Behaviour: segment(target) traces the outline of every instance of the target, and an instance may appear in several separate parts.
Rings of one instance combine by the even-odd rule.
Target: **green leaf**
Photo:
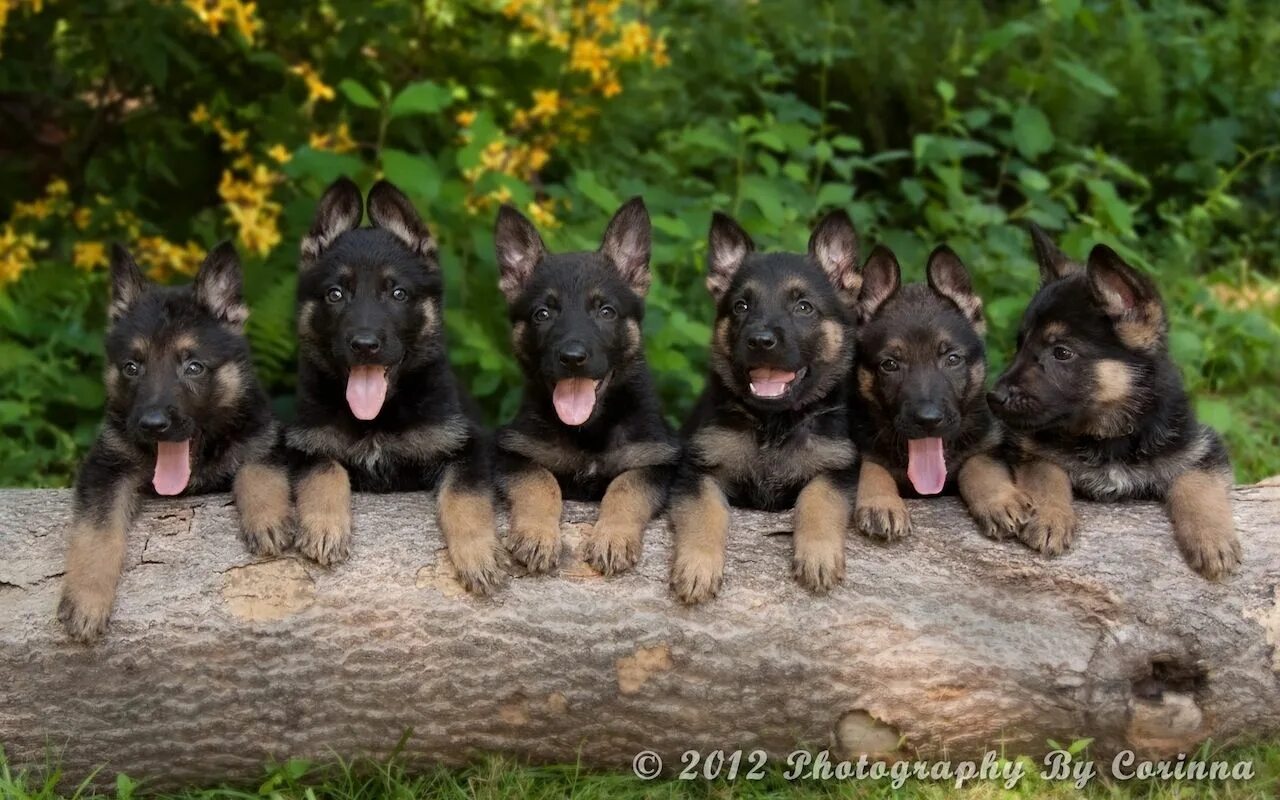
[[[374,109],[378,108],[380,104],[371,92],[352,78],[345,78],[338,84],[338,88],[351,103],[362,108]]]
[[[453,101],[453,95],[450,90],[428,80],[414,83],[405,87],[392,101],[390,109],[390,117],[395,118],[416,114],[435,114],[448,107]]]
[[[1228,402],[1216,398],[1200,397],[1195,400],[1196,412],[1200,420],[1204,423],[1224,434],[1228,432],[1233,426],[1234,419],[1231,406]]]
[[[118,773],[116,781],[117,789],[117,800],[131,800],[137,783],[123,773]]]
[[[303,147],[294,152],[292,159],[282,167],[282,171],[291,178],[314,178],[321,183],[327,184],[344,175],[349,176],[359,173],[364,164],[357,156],[313,149],[309,147]]]
[[[1048,118],[1039,108],[1031,105],[1022,105],[1013,114],[1013,128],[1012,132],[1014,143],[1021,155],[1029,160],[1033,160],[1052,149],[1054,138]]]
[[[425,155],[416,155],[388,147],[381,152],[381,164],[387,178],[404,191],[428,199],[434,198],[438,193],[442,179],[440,171],[435,161]]]
[[[826,183],[820,188],[815,201],[815,207],[820,208],[833,207],[842,208],[851,202],[853,197],[852,187],[846,184],[838,183]]]
[[[1042,192],[1048,191],[1051,187],[1051,183],[1048,177],[1042,172],[1033,168],[1028,167],[1018,171],[1018,178],[1022,185],[1031,191]]]
[[[1056,64],[1067,76],[1071,78],[1083,88],[1108,98],[1116,97],[1118,93],[1116,87],[1104,78],[1078,62],[1061,58],[1056,60]]]
[[[610,212],[614,211],[621,205],[621,201],[613,191],[602,185],[597,179],[594,173],[588,170],[580,170],[574,174],[574,182],[578,191],[602,210]]]

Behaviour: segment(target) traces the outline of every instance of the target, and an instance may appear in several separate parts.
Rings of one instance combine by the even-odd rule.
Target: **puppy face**
[[[626,376],[642,354],[641,327],[644,309],[643,298],[649,286],[650,222],[641,198],[635,198],[622,206],[608,225],[598,252],[549,254],[533,224],[507,205],[499,211],[495,234],[502,289],[508,301],[515,352],[531,388],[550,393],[557,416],[565,425],[582,426],[598,415],[611,383]]]
[[[303,240],[297,300],[299,341],[303,357],[322,370],[347,380],[347,401],[352,414],[361,421],[375,419],[388,396],[394,394],[397,375],[442,357],[444,344],[441,320],[443,286],[434,240],[407,198],[388,182],[378,182],[369,193],[368,204],[372,228],[358,228],[363,213],[358,188],[348,179],[340,179],[322,196],[310,234]]]
[[[1095,246],[1085,267],[1066,259],[1038,230],[1037,251],[1045,281],[1026,311],[1018,334],[1018,350],[1012,363],[996,383],[988,398],[992,410],[1013,429],[1028,431],[1055,429],[1072,434],[1105,438],[1121,435],[1135,428],[1136,417],[1151,395],[1151,378],[1167,355],[1167,331],[1164,310],[1155,285],[1104,245]]]
[[[239,408],[253,388],[249,351],[242,329],[248,312],[241,299],[241,270],[235,251],[228,242],[209,252],[192,286],[166,287],[149,284],[128,252],[118,246],[112,251],[111,325],[107,333],[105,380],[109,424],[142,452],[156,456],[154,487],[159,494],[172,495],[184,491],[191,477],[194,443],[217,434],[237,419]]]
[[[730,217],[716,213],[710,231],[708,287],[718,304],[711,358],[712,368],[726,386],[750,406],[766,410],[798,409],[828,394],[846,376],[853,342],[851,305],[861,279],[856,270],[857,240],[850,220],[839,211],[821,221],[810,239],[809,254],[758,254],[748,234]]]

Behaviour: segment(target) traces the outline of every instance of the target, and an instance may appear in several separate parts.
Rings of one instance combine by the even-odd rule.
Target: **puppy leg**
[[[970,457],[960,468],[957,480],[959,492],[980,530],[987,536],[998,541],[1017,535],[1033,514],[1032,499],[1014,484],[1012,476],[1007,466],[990,455],[983,453]]]
[[[1179,547],[1190,566],[1206,578],[1216,580],[1227,577],[1239,566],[1242,556],[1241,546],[1236,534],[1232,514],[1229,490],[1232,480],[1230,474],[1193,470],[1176,477],[1167,496],[1167,506],[1172,520],[1175,538]]]
[[[506,488],[511,514],[508,548],[515,559],[533,573],[547,573],[558,565],[561,546],[560,533],[560,520],[562,509],[561,491],[554,474],[539,466],[530,464],[506,478]]]
[[[493,492],[490,486],[470,469],[470,465],[454,464],[447,468],[440,487],[438,498],[439,522],[449,554],[459,581],[467,591],[481,595],[488,595],[497,589],[505,579],[506,574],[500,565]]]
[[[800,492],[794,508],[794,543],[793,574],[804,587],[817,592],[828,591],[844,579],[845,570],[844,533],[849,524],[850,506],[846,492],[842,491],[829,475],[823,474],[811,480]]]
[[[1077,526],[1077,520],[1072,505],[1072,488],[1069,475],[1060,467],[1047,461],[1037,460],[1015,466],[1015,483],[1030,497],[1033,507],[1033,515],[1020,530],[1019,537],[1028,546],[1045,554],[1057,555],[1067,550],[1073,541]]]
[[[252,463],[244,466],[237,472],[233,484],[233,494],[240,517],[240,529],[241,539],[252,554],[264,556],[276,556],[291,544],[293,537],[293,521],[290,486],[287,469],[281,464]]]
[[[583,558],[595,569],[606,575],[610,575],[628,570],[636,564],[640,556],[645,528],[661,507],[663,499],[662,487],[652,467],[624,471],[610,483],[602,500],[600,514],[591,534],[583,543]]]
[[[70,530],[62,592],[57,614],[71,637],[82,642],[93,642],[105,632],[123,565],[127,530],[134,517],[141,477],[123,470],[118,463],[106,459],[100,460],[91,452],[77,483],[75,516]]]
[[[891,541],[908,535],[911,531],[911,520],[906,506],[899,493],[896,481],[886,468],[865,458],[861,466],[856,497],[855,519],[858,530],[867,535]]]
[[[349,476],[345,468],[334,461],[326,460],[305,469],[296,483],[298,526],[297,548],[302,554],[324,566],[340,563],[349,557],[351,530],[351,493]]]
[[[673,501],[670,515],[674,536],[675,555],[671,575],[671,585],[679,599],[686,603],[699,603],[710,599],[717,594],[722,583],[729,518],[728,502],[718,484],[709,476],[695,477],[692,483],[682,491],[678,489]]]

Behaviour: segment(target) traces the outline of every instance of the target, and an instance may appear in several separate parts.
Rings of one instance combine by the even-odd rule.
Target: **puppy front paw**
[[[1229,527],[1212,531],[1200,531],[1197,535],[1180,537],[1179,542],[1185,558],[1193,569],[1208,580],[1220,580],[1229,576],[1238,568],[1242,560],[1242,548],[1234,530]]]
[[[706,551],[690,553],[678,553],[672,568],[670,583],[673,590],[679,599],[686,604],[698,604],[714,598],[720,590],[723,578],[724,555]]]
[[[491,541],[481,538],[451,543],[448,549],[448,554],[454,566],[456,577],[466,591],[479,596],[489,596],[496,592],[504,583],[507,577],[501,550],[496,541]]]
[[[845,573],[845,556],[842,538],[837,536],[822,539],[818,541],[807,541],[797,538],[796,549],[793,559],[793,574],[800,584],[811,591],[822,593],[829,591],[843,581]]]
[[[348,559],[350,552],[350,533],[351,525],[349,509],[339,512],[335,511],[327,514],[305,513],[301,508],[298,534],[295,543],[296,549],[305,556],[323,566],[333,566]]]
[[[1041,504],[1018,532],[1019,539],[1028,546],[1044,554],[1054,556],[1064,553],[1073,542],[1077,528],[1077,518],[1072,507],[1049,504]]]
[[[105,633],[114,598],[113,594],[94,590],[78,589],[65,584],[58,608],[58,617],[72,639],[85,643],[91,643],[97,640]]]
[[[855,510],[855,525],[865,535],[889,541],[900,539],[911,533],[912,525],[908,509],[900,497],[859,504]]]
[[[1011,486],[992,497],[980,499],[970,504],[969,510],[979,529],[986,536],[997,541],[1017,536],[1034,515],[1034,505],[1030,497],[1024,492]]]
[[[507,547],[513,558],[531,573],[540,574],[551,572],[559,563],[561,546],[559,526],[548,526],[542,529],[535,526],[522,525],[512,529],[508,537]]]
[[[602,522],[597,522],[592,532],[582,543],[582,558],[595,570],[607,576],[624,572],[635,566],[640,557],[642,546],[642,531]]]
[[[271,557],[277,556],[293,544],[295,537],[295,523],[291,516],[287,515],[271,519],[257,518],[251,521],[243,518],[240,528],[240,538],[250,553],[256,556]]]

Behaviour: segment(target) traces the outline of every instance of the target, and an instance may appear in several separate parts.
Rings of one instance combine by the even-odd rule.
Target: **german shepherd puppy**
[[[341,177],[322,196],[310,232],[302,242],[297,298],[297,324],[300,353],[297,420],[285,436],[293,457],[299,524],[297,549],[322,565],[337,563],[348,557],[351,524],[350,491],[438,490],[439,523],[458,577],[465,589],[482,594],[495,590],[506,574],[499,564],[488,445],[471,403],[457,383],[447,359],[442,316],[443,284],[436,243],[409,200],[386,180],[375,184],[368,194],[368,212],[373,228],[360,228],[364,205],[357,185]]]
[[[1023,540],[1037,550],[1056,555],[1069,547],[1078,525],[1072,507],[1072,489],[1088,498],[1107,501],[1144,498],[1166,501],[1177,544],[1191,566],[1210,580],[1225,577],[1239,565],[1241,553],[1232,518],[1229,491],[1233,479],[1227,452],[1219,434],[1197,421],[1177,370],[1168,353],[1166,312],[1155,284],[1103,244],[1093,248],[1084,267],[1066,257],[1043,231],[1033,225],[1031,231],[1043,282],[1025,313],[1019,332],[1017,356],[988,396],[992,410],[1014,430],[1019,460],[1015,467],[1015,479],[1037,505],[1037,517],[1024,529]]]
[[[497,433],[497,474],[511,506],[511,531],[507,542],[514,558],[535,573],[553,570],[560,552],[561,497],[603,502],[593,533],[583,544],[585,560],[603,574],[628,570],[639,559],[645,526],[661,510],[679,453],[678,441],[665,422],[644,355],[641,334],[645,298],[650,282],[650,221],[642,200],[637,197],[624,204],[609,223],[598,251],[550,254],[532,223],[508,205],[502,207],[497,217],[495,241],[503,291],[509,306],[513,350],[525,376],[523,399],[514,420]]]
[[[103,425],[78,475],[63,588],[58,614],[72,638],[90,642],[105,632],[123,563],[127,533],[141,496],[173,496],[232,490],[241,515],[241,537],[254,554],[275,555],[289,545],[292,535],[290,489],[279,443],[279,428],[270,411],[269,402],[254,373],[243,325],[248,313],[241,296],[241,268],[233,246],[224,242],[206,256],[193,285],[169,287],[150,284],[125,248],[114,246],[111,259],[111,296],[104,376],[107,400]]]
[[[857,270],[857,238],[849,217],[841,211],[825,216],[812,233],[807,254],[756,252],[751,238],[731,217],[716,213],[710,228],[707,285],[717,304],[707,387],[685,426],[686,447],[673,485],[670,518],[674,529],[675,555],[670,581],[677,596],[688,604],[713,598],[722,581],[730,504],[773,511],[794,507],[794,576],[807,588],[826,591],[844,578],[843,534],[848,524],[856,458],[847,422],[847,377],[856,338],[852,310],[862,278]]]
[[[926,497],[956,486],[982,531],[995,539],[1016,535],[1031,515],[1030,499],[1015,487],[1007,466],[994,455],[1004,438],[985,401],[986,368],[982,301],[973,291],[969,275],[957,255],[944,245],[934,250],[927,262],[927,283],[902,286],[898,261],[887,248],[877,247],[864,267],[858,311],[861,320],[852,416],[854,436],[862,458],[855,510],[856,527],[869,536],[892,539],[908,534],[912,525],[900,491]]]

